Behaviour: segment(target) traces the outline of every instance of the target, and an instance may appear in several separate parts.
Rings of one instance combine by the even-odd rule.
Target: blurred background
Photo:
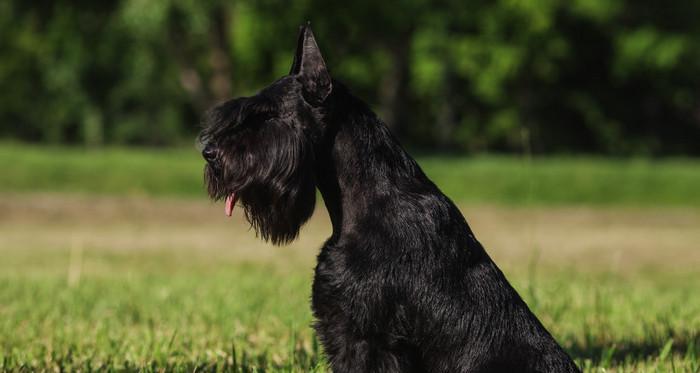
[[[308,302],[315,256],[331,230],[323,203],[290,247],[274,247],[258,240],[237,207],[232,219],[224,219],[223,205],[207,201],[203,185],[203,161],[194,145],[202,112],[223,99],[254,93],[289,71],[299,25],[309,20],[333,75],[371,104],[437,185],[458,204],[481,242],[539,318],[586,372],[621,371],[700,371],[700,161],[700,2],[608,0],[377,1],[127,0],[3,0],[0,9],[0,370],[99,370],[329,371],[314,335]]]
[[[203,109],[232,96],[248,95],[289,71],[298,25],[310,19],[333,74],[373,105],[403,142],[416,147],[464,152],[520,152],[529,146],[534,153],[591,153],[611,155],[700,155],[700,30],[698,2],[598,0],[405,1],[401,2],[253,1],[127,0],[119,1],[4,1],[0,5],[1,55],[0,132],[3,136],[36,143],[101,145],[118,144],[163,146],[190,143],[198,128],[198,119]]]

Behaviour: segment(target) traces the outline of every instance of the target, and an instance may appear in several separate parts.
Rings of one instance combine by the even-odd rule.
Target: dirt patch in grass
[[[0,250],[63,249],[76,246],[90,250],[118,250],[190,252],[196,255],[211,255],[234,261],[300,262],[312,267],[318,249],[331,231],[325,209],[320,203],[314,216],[303,229],[299,239],[287,247],[275,247],[258,241],[237,207],[232,218],[224,217],[223,205],[202,200],[159,199],[135,197],[92,197],[57,194],[0,194]],[[502,207],[478,205],[463,205],[461,209],[478,237],[495,260],[505,269],[536,265],[575,269],[579,271],[596,270],[623,272],[644,270],[675,271],[695,270],[700,266],[700,210],[676,208],[582,207]]]

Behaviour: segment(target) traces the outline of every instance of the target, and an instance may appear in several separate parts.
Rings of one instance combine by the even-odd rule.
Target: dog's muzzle
[[[218,153],[216,149],[213,147],[209,145],[207,145],[202,151],[202,155],[205,160],[210,164],[214,164],[217,158]]]

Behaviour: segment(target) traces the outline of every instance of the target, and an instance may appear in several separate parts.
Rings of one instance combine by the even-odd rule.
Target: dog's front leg
[[[373,337],[360,336],[347,329],[348,320],[339,315],[339,317],[324,318],[317,321],[315,328],[323,346],[331,368],[334,373],[359,372],[370,372],[374,373],[387,372],[422,372],[416,350],[411,348],[389,347],[381,336]]]
[[[347,299],[346,283],[339,281],[338,271],[324,251],[320,256],[314,279],[312,298],[313,313],[316,318],[315,329],[329,362],[332,371],[336,373],[353,372],[422,372],[418,350],[402,339],[397,339],[395,334],[391,330],[388,315],[369,314],[371,307],[353,307],[353,305],[361,304],[365,305],[371,302],[357,298]],[[365,286],[358,280],[353,281],[355,286]],[[380,320],[384,320],[371,323],[367,320]]]

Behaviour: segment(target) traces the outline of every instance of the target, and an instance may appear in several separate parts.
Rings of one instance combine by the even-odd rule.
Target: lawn
[[[222,204],[213,204],[201,196],[201,160],[188,149],[155,151],[116,149],[98,151],[0,145],[0,165],[6,173],[0,185],[0,370],[19,370],[266,371],[328,371],[322,353],[313,336],[308,302],[315,255],[330,229],[321,204],[299,239],[288,247],[274,247],[257,241],[238,209],[230,220],[224,217]],[[530,163],[517,158],[480,157],[472,159],[423,157],[418,160],[444,190],[456,200],[481,241],[543,323],[586,371],[700,372],[700,191],[699,161],[679,160],[536,159]]]
[[[700,161],[683,159],[650,160],[646,159],[606,159],[586,157],[543,158],[501,157],[494,156],[454,157],[418,156],[417,160],[431,179],[449,196],[457,202],[506,204],[511,205],[557,205],[576,204],[648,206],[665,205],[700,207]],[[90,150],[78,148],[52,148],[0,143],[0,168],[4,172],[0,192],[62,192],[113,195],[145,195],[150,196],[201,197],[203,193],[202,180],[203,160],[194,148],[160,149],[135,149],[113,148]]]

